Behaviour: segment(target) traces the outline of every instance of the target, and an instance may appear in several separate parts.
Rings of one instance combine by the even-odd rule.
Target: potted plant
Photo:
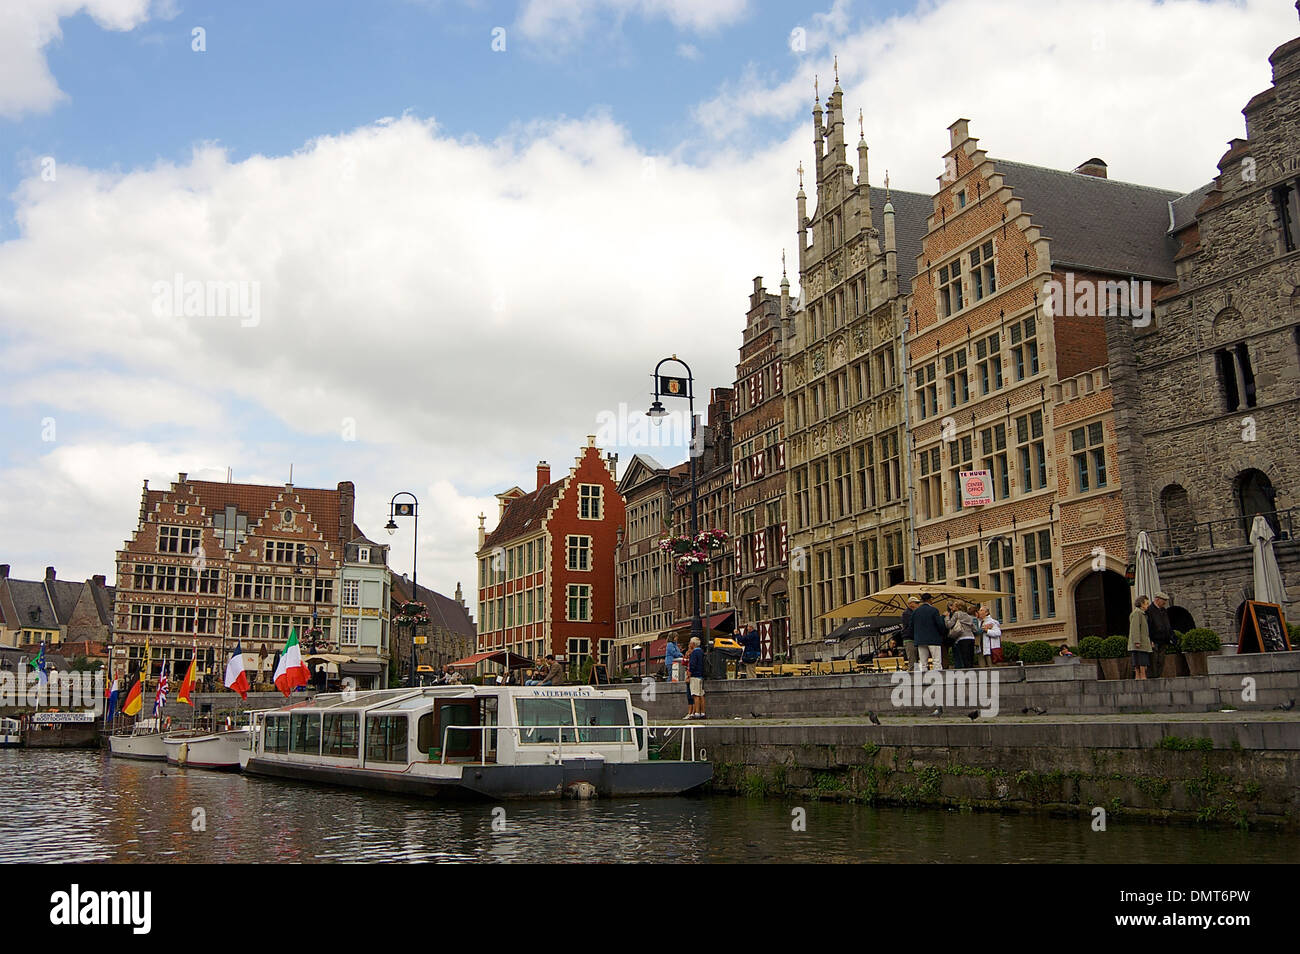
[[[1207,628],[1197,628],[1184,633],[1181,642],[1181,649],[1187,663],[1189,674],[1193,676],[1208,676],[1208,655],[1218,653],[1221,647],[1220,636],[1215,632]]]
[[[1078,647],[1080,657],[1091,662],[1097,670],[1099,678],[1106,678],[1100,663],[1102,658],[1105,639],[1099,636],[1088,636],[1080,640]]]
[[[1020,645],[1019,659],[1026,665],[1035,664],[1051,663],[1055,655],[1055,650],[1053,646],[1045,641],[1039,640],[1033,640]]]
[[[1020,658],[1021,644],[1012,641],[1004,638],[1002,642],[1003,656],[1003,664],[1010,665],[1016,665]]]
[[[1175,631],[1173,640],[1165,646],[1162,669],[1159,675],[1164,678],[1190,675],[1187,661],[1181,650],[1181,641],[1184,634],[1180,632]]]
[[[1133,674],[1131,659],[1128,648],[1128,637],[1120,635],[1113,635],[1103,640],[1099,661],[1104,678],[1114,680],[1131,678]]]

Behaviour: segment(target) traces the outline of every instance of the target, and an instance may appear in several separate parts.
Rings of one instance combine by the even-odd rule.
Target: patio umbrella
[[[949,600],[959,600],[970,603],[978,603],[1010,595],[1000,591],[940,583],[925,583],[909,581],[882,590],[863,599],[852,602],[820,615],[817,619],[846,619],[876,616],[900,617],[906,608],[909,597],[931,593],[933,605],[942,612],[946,611]]]
[[[1253,566],[1255,601],[1279,604],[1288,603],[1288,597],[1274,551],[1273,545],[1274,533],[1264,516],[1257,514],[1254,518],[1249,537],[1253,550]]]
[[[1156,559],[1156,552],[1148,533],[1144,531],[1138,534],[1136,548],[1136,563],[1135,586],[1136,596],[1146,596],[1153,599],[1157,593],[1161,592]]]

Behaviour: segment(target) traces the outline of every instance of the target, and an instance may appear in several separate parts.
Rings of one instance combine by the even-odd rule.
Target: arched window
[[[1160,501],[1165,530],[1163,537],[1158,543],[1163,555],[1194,551],[1197,547],[1196,542],[1195,520],[1187,492],[1180,484],[1169,484],[1161,491]]]
[[[1238,474],[1234,482],[1234,497],[1242,523],[1243,532],[1248,537],[1255,515],[1264,515],[1275,535],[1281,532],[1276,513],[1276,492],[1267,476],[1257,469],[1248,469]]]

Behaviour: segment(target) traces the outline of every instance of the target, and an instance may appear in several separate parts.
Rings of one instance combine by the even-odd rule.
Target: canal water
[[[595,802],[450,803],[315,786],[116,759],[97,752],[0,750],[0,862],[358,862],[391,861],[571,862],[1166,862],[1294,862],[1300,855],[1300,836],[1148,824],[1111,819],[1107,832],[1093,832],[1089,820],[809,802],[805,803],[714,796]],[[794,830],[802,808],[805,831]]]

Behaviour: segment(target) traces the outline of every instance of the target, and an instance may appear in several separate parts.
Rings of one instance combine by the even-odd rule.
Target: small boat
[[[165,760],[166,754],[163,742],[164,735],[159,718],[136,719],[130,731],[109,736],[110,751],[113,756],[137,759],[158,761]]]
[[[425,796],[486,798],[617,797],[681,794],[704,785],[713,775],[708,761],[649,759],[647,713],[632,706],[628,689],[593,687],[521,687],[458,685],[320,695],[310,702],[255,713],[251,746],[240,754],[241,765],[249,774]]]
[[[9,718],[0,718],[0,748],[20,746],[22,741],[20,724],[17,719]]]
[[[167,734],[163,739],[166,760],[170,764],[189,767],[223,770],[238,770],[240,766],[240,749],[248,747],[251,727],[246,725],[231,730],[187,729]]]

